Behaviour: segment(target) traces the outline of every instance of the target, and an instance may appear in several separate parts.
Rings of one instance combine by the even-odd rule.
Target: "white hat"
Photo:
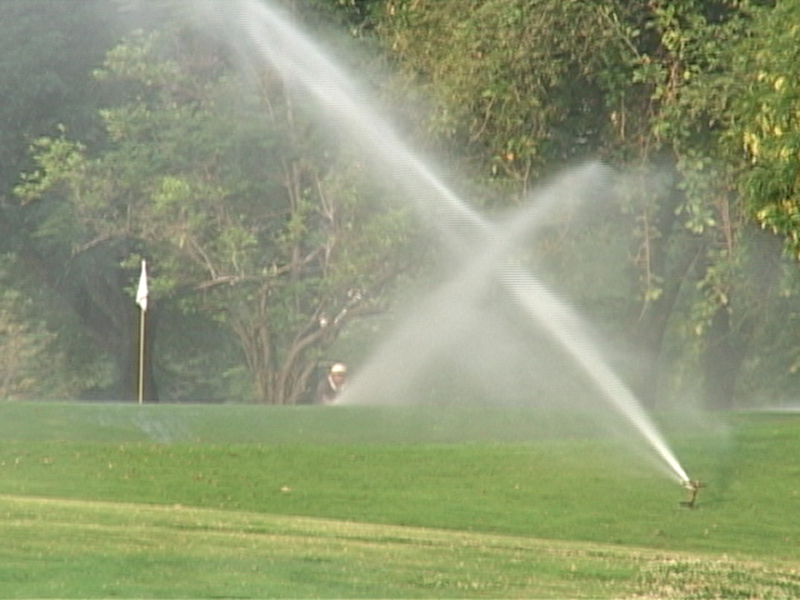
[[[341,373],[343,374],[347,372],[347,366],[342,363],[336,363],[331,366],[330,371],[332,373]]]

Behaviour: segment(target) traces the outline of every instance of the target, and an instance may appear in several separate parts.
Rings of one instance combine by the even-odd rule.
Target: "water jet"
[[[545,190],[533,195],[529,203],[505,222],[496,224],[465,202],[443,182],[432,165],[413,152],[371,104],[352,79],[285,15],[259,0],[238,0],[231,10],[217,15],[232,18],[238,41],[247,40],[248,49],[273,66],[287,80],[305,90],[351,139],[357,142],[383,174],[397,182],[423,219],[433,225],[449,252],[461,262],[458,274],[420,302],[422,314],[412,326],[402,327],[358,374],[340,401],[346,404],[370,403],[377,395],[374,387],[386,376],[387,362],[400,348],[411,371],[423,368],[429,355],[457,338],[488,286],[497,285],[537,327],[570,356],[600,393],[601,397],[630,424],[670,475],[682,485],[691,480],[642,406],[593,345],[580,316],[529,270],[516,263],[512,254],[522,239],[530,240],[564,194],[550,194]],[[605,177],[605,169],[582,170],[583,179],[569,187],[569,193],[584,199],[595,194],[598,177]],[[435,326],[438,336],[429,344],[419,344],[415,337]],[[478,245],[480,252],[469,251]]]

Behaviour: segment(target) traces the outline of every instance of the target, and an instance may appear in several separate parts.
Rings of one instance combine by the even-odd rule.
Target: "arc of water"
[[[464,237],[477,236],[485,240],[502,239],[502,234],[459,198],[414,154],[409,151],[387,123],[363,101],[364,96],[330,59],[326,57],[296,26],[273,9],[255,0],[238,0],[240,28],[246,32],[251,42],[286,78],[296,80],[323,105],[348,124],[348,130],[356,134],[364,146],[379,155],[382,162],[391,166],[397,181],[404,185],[422,213],[439,210],[445,219],[436,219],[435,223],[451,248],[461,252]],[[582,367],[588,371],[607,400],[621,411],[681,482],[687,481],[688,477],[652,422],[628,389],[606,365],[576,325],[577,317],[571,310],[530,273],[517,268],[503,266],[500,270],[501,281],[510,294],[532,316],[547,326],[554,338],[568,350]]]
[[[585,328],[580,325],[580,319],[569,307],[538,281],[514,266],[505,266],[500,273],[507,289],[530,315],[538,318],[548,330],[583,368],[611,404],[621,411],[650,444],[681,483],[689,481],[688,476],[637,399],[593,349],[593,345],[583,332]],[[546,314],[548,318],[541,319],[542,314]]]
[[[381,387],[381,382],[393,381],[393,394],[398,397],[405,395],[395,386],[403,386],[405,380],[413,379],[425,370],[430,356],[440,354],[463,328],[469,317],[477,317],[474,307],[493,281],[493,277],[515,246],[543,226],[549,213],[561,206],[567,195],[563,185],[563,178],[559,178],[536,193],[536,202],[527,204],[510,218],[494,226],[482,225],[481,235],[485,240],[478,255],[465,257],[463,267],[455,271],[455,275],[419,302],[411,316],[384,342],[367,362],[359,376],[353,380],[339,401],[343,404],[359,402],[359,398],[365,398]],[[608,171],[598,165],[590,165],[569,173],[574,178],[587,183],[583,186],[577,186],[577,190],[586,190],[594,179],[604,175]],[[392,371],[395,364],[403,364],[403,381],[397,381]],[[418,351],[420,339],[426,339],[425,352]],[[431,338],[430,331],[436,331],[436,336]],[[575,198],[576,203],[584,198]]]

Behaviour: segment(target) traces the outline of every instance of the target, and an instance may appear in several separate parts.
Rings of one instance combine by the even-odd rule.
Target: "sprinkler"
[[[690,491],[690,497],[688,501],[682,501],[679,505],[691,509],[695,508],[695,503],[700,489],[706,487],[706,484],[697,480],[686,480],[681,483],[682,487]]]

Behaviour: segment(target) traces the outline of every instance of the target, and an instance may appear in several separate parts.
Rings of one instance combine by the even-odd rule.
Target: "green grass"
[[[695,511],[678,507],[686,492],[643,459],[643,445],[601,436],[583,419],[522,410],[279,408],[244,406],[141,406],[66,404],[0,404],[0,597],[551,597],[800,597],[800,466],[795,459],[800,442],[800,418],[793,415],[734,415],[702,427],[674,421],[662,423],[674,449],[692,476],[708,482]]]

